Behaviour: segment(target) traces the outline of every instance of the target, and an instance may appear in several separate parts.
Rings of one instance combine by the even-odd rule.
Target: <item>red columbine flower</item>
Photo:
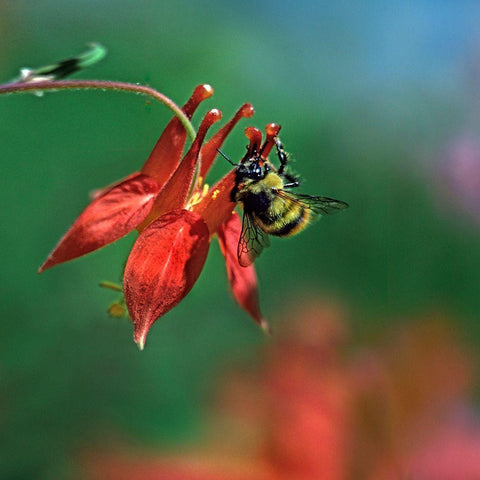
[[[215,109],[208,112],[203,119],[194,142],[182,159],[182,153],[186,138],[186,131],[176,116],[168,124],[142,169],[117,183],[95,192],[93,201],[81,214],[60,241],[40,269],[38,273],[57,264],[71,260],[102,247],[137,229],[140,234],[132,248],[125,267],[123,288],[127,307],[134,326],[134,340],[142,350],[150,326],[185,297],[199,277],[207,255],[212,235],[217,234],[225,260],[229,279],[235,299],[263,329],[268,328],[259,309],[256,274],[253,266],[240,267],[236,254],[241,225],[238,215],[233,212],[235,205],[231,200],[231,192],[234,186],[235,176],[233,170],[211,188],[203,183],[220,147],[236,123],[243,117],[250,117],[254,111],[250,104],[245,104],[237,112],[234,117],[207,142],[203,144],[208,128],[221,118],[221,112]],[[199,85],[182,109],[190,119],[199,104],[214,93],[209,85]],[[258,129],[249,128],[246,132],[252,149],[262,140]],[[275,128],[267,131],[267,142],[273,139]]]

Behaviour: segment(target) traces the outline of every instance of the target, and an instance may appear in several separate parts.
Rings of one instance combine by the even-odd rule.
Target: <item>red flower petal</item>
[[[202,162],[201,164],[200,177],[205,178],[217,155],[217,151],[222,145],[224,141],[239,120],[245,117],[250,117],[254,114],[254,110],[251,104],[246,103],[239,109],[231,120],[224,126],[202,147],[201,154]]]
[[[196,213],[185,210],[175,210],[160,217],[148,226],[140,235],[134,245],[127,262],[124,274],[124,291],[127,306],[134,325],[134,340],[142,350],[147,333],[153,323],[182,300],[191,289],[201,272],[208,252],[209,244],[209,231],[203,219]]]
[[[198,164],[200,149],[206,134],[211,125],[221,119],[221,112],[216,109],[212,109],[205,115],[199,128],[194,142],[175,172],[158,196],[150,213],[139,229],[141,231],[152,221],[164,213],[176,209],[185,207],[187,200],[192,188],[192,183],[194,179],[196,171],[198,171]]]
[[[242,227],[240,218],[234,211],[229,219],[218,229],[218,236],[221,250],[225,258],[226,262],[227,273],[234,296],[239,305],[250,314],[251,317],[269,334],[269,327],[267,322],[263,317],[260,311],[258,297],[257,280],[255,270],[253,265],[245,267],[240,266],[237,256],[237,247]]]
[[[55,265],[78,257],[91,252],[117,240],[130,232],[142,222],[149,212],[159,189],[157,182],[148,176],[138,173],[136,177],[130,178],[115,186],[110,190],[94,200],[81,214],[59,242],[40,269],[39,273]]]
[[[89,198],[93,200],[98,198],[109,191],[110,190],[124,182],[133,178],[140,174],[140,172],[133,172],[125,177],[110,184],[106,186],[95,189],[89,192]]]
[[[209,190],[207,194],[198,204],[194,205],[193,210],[201,215],[207,224],[211,234],[216,233],[222,224],[228,220],[236,205],[231,199],[231,193],[235,185],[235,171],[231,171]]]
[[[142,169],[142,173],[149,175],[157,181],[161,188],[175,171],[180,161],[186,137],[186,133],[185,129],[177,117],[174,117],[166,127]],[[213,89],[210,85],[204,84],[196,87],[191,97],[188,101],[181,109],[190,119],[200,103],[213,95]]]

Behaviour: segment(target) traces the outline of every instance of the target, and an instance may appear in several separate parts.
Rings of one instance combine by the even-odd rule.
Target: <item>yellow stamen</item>
[[[203,198],[207,195],[209,189],[209,185],[208,184],[204,184],[202,190],[200,191],[197,190],[191,197],[189,202],[187,206],[186,207],[187,210],[191,210],[193,206],[201,202]]]

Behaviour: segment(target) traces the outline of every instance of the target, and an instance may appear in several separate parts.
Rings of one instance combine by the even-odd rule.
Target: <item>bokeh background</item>
[[[147,1],[23,0],[0,2],[0,75],[5,82],[16,76],[21,66],[38,67],[83,51],[87,42],[100,41],[110,52],[104,61],[75,77],[110,79],[150,84],[182,105],[198,83],[211,83],[216,94],[202,106],[193,123],[209,108],[218,107],[227,119],[244,101],[254,104],[256,115],[236,128],[223,149],[233,160],[244,154],[243,127],[277,122],[283,126],[282,139],[304,181],[302,192],[336,197],[351,204],[349,211],[323,220],[295,238],[275,241],[257,263],[262,308],[275,333],[268,339],[232,301],[219,248],[214,241],[205,269],[190,295],[151,329],[145,351],[137,351],[129,321],[107,317],[106,308],[117,296],[98,287],[99,280],[119,280],[134,234],[102,250],[37,276],[36,269],[88,201],[88,192],[140,168],[170,117],[169,111],[143,98],[116,92],[63,92],[42,96],[25,95],[0,97],[2,189],[0,368],[0,478],[13,479],[102,478],[179,478],[232,478],[245,468],[249,478],[396,478],[389,468],[419,452],[410,440],[423,438],[397,428],[408,411],[411,424],[447,403],[454,418],[468,410],[467,447],[480,445],[477,413],[480,330],[480,102],[480,6],[477,1],[387,0],[320,2]],[[334,384],[350,398],[372,401],[368,412],[355,410],[355,423],[349,407],[330,415],[314,390],[312,400],[331,427],[307,432],[288,409],[267,420],[255,411],[273,405],[264,389],[272,378],[287,376],[293,360],[292,382],[269,391],[276,398],[288,398],[288,384],[311,385],[333,370],[321,385]],[[316,453],[326,446],[325,460],[301,476],[285,458],[300,458],[306,451],[286,453],[272,438],[290,438]],[[378,468],[360,464],[348,454],[365,431],[387,431],[386,437],[371,435],[367,457],[393,463]],[[227,408],[226,418],[239,419],[238,406],[248,409],[250,430],[219,421],[220,405]],[[396,385],[394,370],[406,383],[405,389],[391,387],[380,400],[371,398],[381,382]],[[233,454],[220,456],[211,437],[230,438]],[[224,175],[229,166],[219,160],[209,181]],[[275,428],[289,415],[297,429]],[[410,397],[423,387],[422,409]],[[315,351],[314,369],[300,351]],[[319,415],[302,409],[308,427]],[[421,432],[435,432],[435,415]],[[343,405],[341,395],[328,396],[333,406]],[[247,388],[242,376],[260,375]],[[252,464],[276,474],[253,473]],[[340,431],[346,434],[332,443],[331,434]],[[442,478],[420,469],[425,478]],[[211,467],[207,477],[194,476]],[[250,467],[238,467],[238,456]],[[227,395],[218,392],[237,384]]]

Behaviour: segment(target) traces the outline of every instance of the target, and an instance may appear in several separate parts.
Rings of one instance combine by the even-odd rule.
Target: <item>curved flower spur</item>
[[[84,255],[111,243],[137,228],[139,235],[132,248],[125,267],[123,287],[126,305],[134,326],[134,340],[142,350],[148,331],[153,323],[182,300],[193,286],[200,274],[207,256],[211,236],[218,233],[221,249],[225,257],[228,275],[235,299],[265,331],[269,328],[259,309],[256,274],[253,265],[246,268],[239,266],[236,253],[241,224],[238,216],[233,212],[235,205],[231,198],[231,192],[235,184],[235,175],[233,170],[211,188],[202,183],[226,137],[241,118],[253,116],[254,110],[250,104],[244,104],[232,119],[204,144],[204,139],[210,127],[221,118],[220,110],[210,110],[203,119],[191,147],[182,158],[182,153],[186,138],[185,128],[176,116],[170,121],[141,170],[114,184],[95,192],[93,200],[65,234],[40,268],[39,273],[56,265]],[[200,103],[214,94],[210,85],[199,85],[182,109],[190,119]]]

